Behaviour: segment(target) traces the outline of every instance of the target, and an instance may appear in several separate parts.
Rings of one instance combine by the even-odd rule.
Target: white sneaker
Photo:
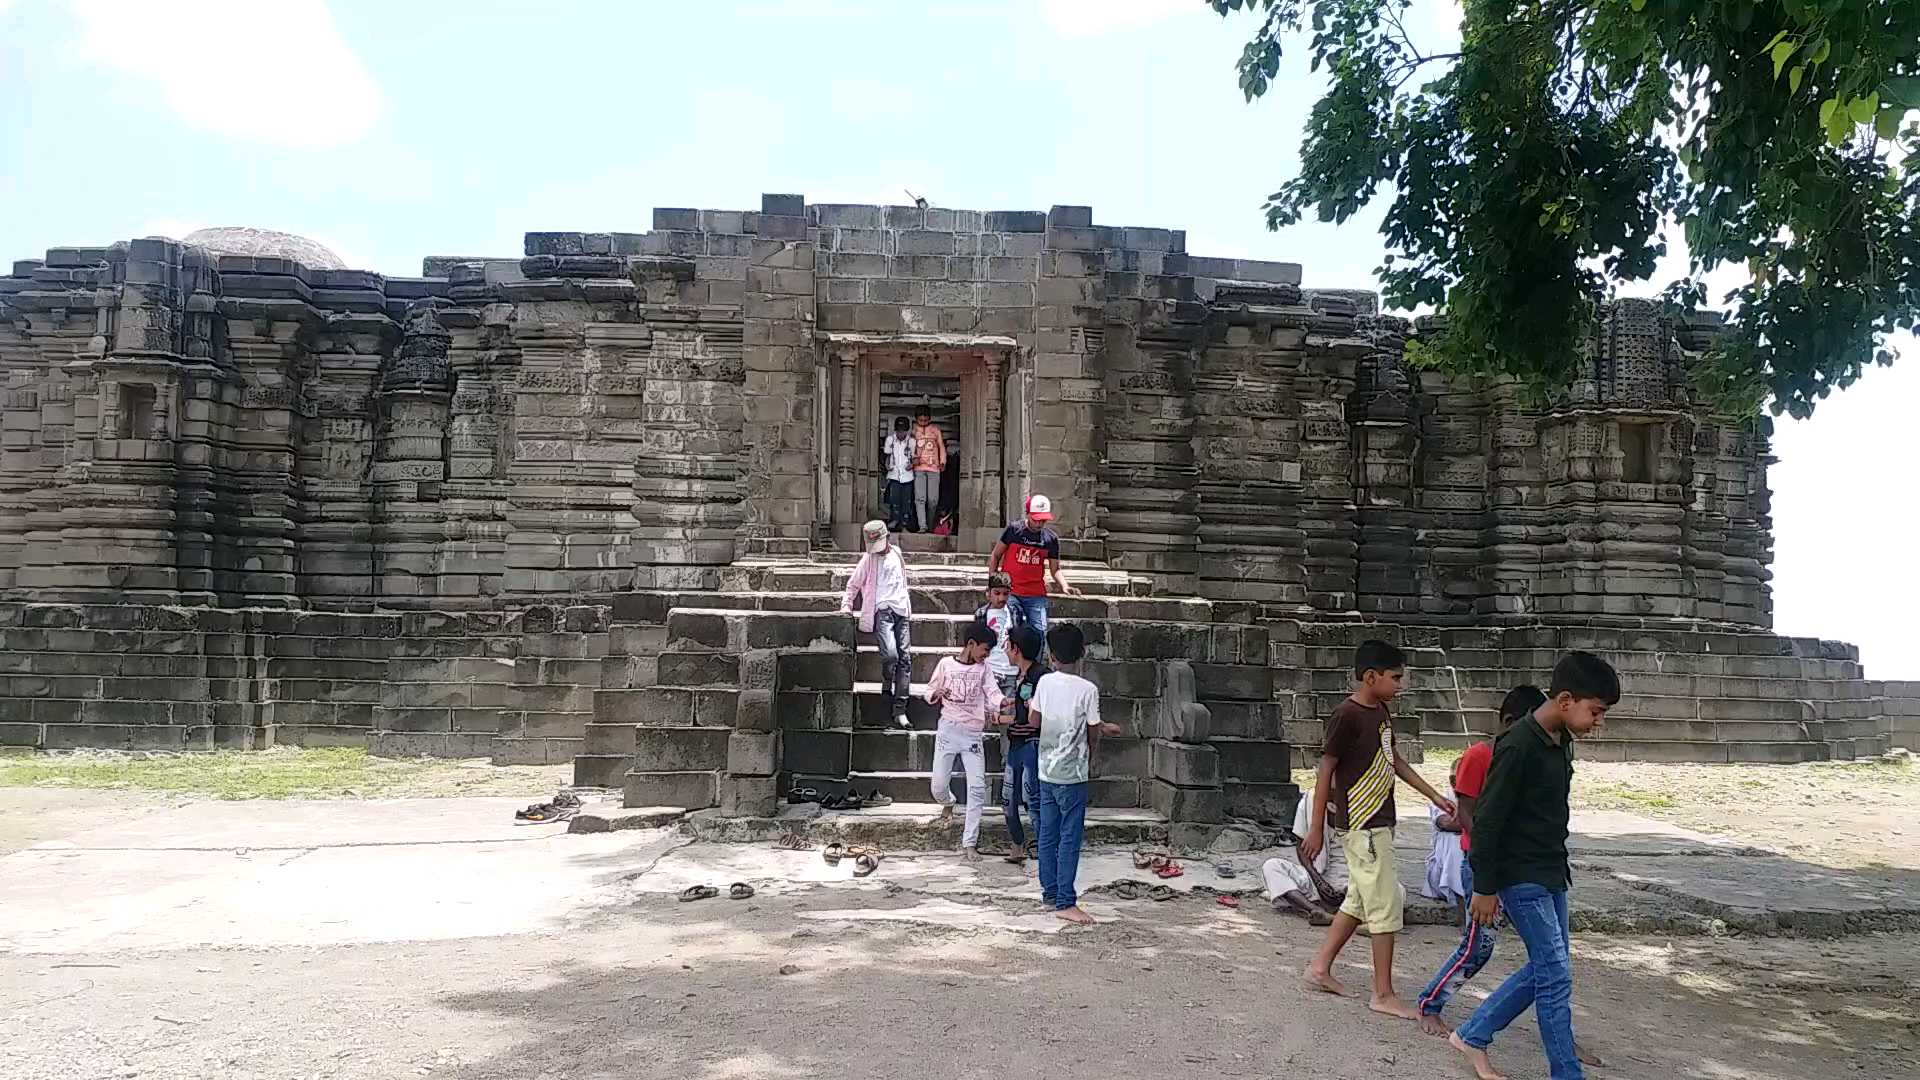
[[[895,712],[894,718],[895,724],[901,728],[911,728],[911,723],[907,714],[903,708]]]

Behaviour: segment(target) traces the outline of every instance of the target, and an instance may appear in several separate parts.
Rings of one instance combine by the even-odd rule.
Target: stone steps
[[[597,784],[621,776],[629,803],[681,805],[677,799],[711,797],[728,806],[728,784],[761,783],[721,759],[714,736],[670,733],[723,727],[770,698],[778,733],[779,784],[869,785],[903,801],[926,800],[939,708],[924,702],[925,684],[941,657],[957,649],[984,595],[985,570],[979,557],[912,557],[916,613],[911,623],[915,683],[907,709],[911,730],[893,725],[890,702],[879,696],[879,649],[838,610],[853,558],[742,561],[722,572],[718,591],[639,593],[615,600],[608,661],[577,771]],[[1050,621],[1073,621],[1089,638],[1088,675],[1102,687],[1103,715],[1136,735],[1104,741],[1095,761],[1096,805],[1141,807],[1155,800],[1218,818],[1221,792],[1209,752],[1207,773],[1169,783],[1154,779],[1146,736],[1157,726],[1164,660],[1189,661],[1198,700],[1219,704],[1225,736],[1270,741],[1246,748],[1232,781],[1247,805],[1267,805],[1281,785],[1261,773],[1273,750],[1283,758],[1267,628],[1253,624],[1253,605],[1147,596],[1144,579],[1100,566],[1068,566],[1067,576],[1090,595],[1056,598],[1050,605]],[[1211,803],[1196,806],[1172,783],[1212,785]],[[998,778],[999,738],[987,739],[991,773]]]
[[[877,791],[894,799],[899,803],[913,802],[930,803],[931,774],[927,772],[854,771],[848,774],[844,782],[859,792]],[[1120,809],[1147,809],[1141,793],[1142,782],[1131,778],[1094,777],[1089,784],[1089,805],[1093,807]],[[995,771],[988,774],[987,818],[999,816],[1003,802],[1001,773]],[[964,803],[964,773],[957,769],[952,783],[956,799]],[[794,774],[794,783],[805,784],[812,780],[819,783],[834,782],[832,777],[813,778],[803,774]]]
[[[615,625],[664,623],[667,611],[677,608],[723,609],[744,612],[837,612],[844,597],[844,590],[801,589],[788,591],[642,591],[619,595],[613,602]],[[1223,610],[1242,609],[1200,600],[1105,594],[1052,598],[1049,605],[1052,620],[1080,620],[1113,618],[1213,622]],[[971,615],[985,600],[983,584],[916,585],[909,590],[915,613]]]
[[[766,592],[843,592],[851,576],[853,567],[794,563],[734,564],[718,571],[719,591],[739,593]],[[1080,592],[1095,596],[1148,597],[1152,589],[1149,580],[1102,567],[1084,566],[1075,568],[1063,567],[1063,576]],[[909,566],[909,587],[970,589],[983,599],[988,573],[982,562],[973,566]]]
[[[830,841],[873,846],[888,852],[954,849],[961,839],[963,812],[957,807],[952,821],[940,821],[940,806],[930,801],[924,788],[915,798],[897,798],[893,805],[856,811],[825,811],[805,822],[804,833],[818,844]],[[1091,807],[1087,813],[1085,844],[1125,848],[1168,843],[1170,829],[1164,816],[1143,807]],[[982,852],[1003,852],[1011,849],[1000,806],[991,804],[983,815],[979,839]],[[1029,840],[1033,839],[1031,820],[1027,820]]]

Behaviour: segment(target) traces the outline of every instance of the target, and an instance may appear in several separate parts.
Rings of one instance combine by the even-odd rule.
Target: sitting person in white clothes
[[[1445,902],[1457,908],[1463,914],[1471,895],[1464,891],[1461,869],[1464,859],[1461,843],[1462,828],[1457,813],[1448,813],[1437,806],[1429,805],[1429,815],[1433,830],[1426,862],[1426,880],[1425,895]],[[1450,789],[1458,799],[1458,781],[1462,759],[1456,759],[1450,775]]]

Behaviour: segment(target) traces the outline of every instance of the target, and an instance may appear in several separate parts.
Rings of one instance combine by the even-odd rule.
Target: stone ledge
[[[623,808],[615,803],[599,802],[584,808],[569,821],[567,832],[573,834],[588,834],[637,829],[659,828],[674,825],[689,813],[681,807],[645,807]]]

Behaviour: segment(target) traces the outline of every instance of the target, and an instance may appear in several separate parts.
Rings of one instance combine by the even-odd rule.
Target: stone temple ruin
[[[1552,409],[1533,409],[1508,385],[1464,385],[1401,363],[1409,324],[1377,314],[1372,294],[1303,287],[1299,265],[1193,256],[1181,231],[1095,225],[1089,207],[1013,212],[808,204],[798,195],[766,195],[757,211],[657,209],[649,233],[529,233],[523,258],[429,257],[417,279],[346,270],[318,244],[242,229],[50,251],[0,279],[0,744],[171,749],[305,744],[575,765],[579,782],[625,787],[628,801],[766,815],[788,783],[846,783],[924,802],[933,712],[916,710],[914,732],[887,726],[873,650],[835,610],[859,523],[880,513],[879,433],[914,401],[933,404],[952,440],[954,536],[913,536],[920,677],[971,618],[991,540],[1031,490],[1053,497],[1078,599],[1056,599],[1055,614],[1087,629],[1109,717],[1129,726],[1096,760],[1096,804],[1150,808],[1178,824],[1282,816],[1295,795],[1288,769],[1346,687],[1351,645],[1376,635],[1410,646],[1417,666],[1398,714],[1408,737],[1444,745],[1491,726],[1500,694],[1574,646],[1603,652],[1624,672],[1628,694],[1588,757],[1796,762],[1920,745],[1920,691],[1866,680],[1850,646],[1770,634],[1767,443],[1688,402],[1681,369],[1715,326],[1668,322],[1649,302],[1615,302],[1594,327],[1581,380]]]

